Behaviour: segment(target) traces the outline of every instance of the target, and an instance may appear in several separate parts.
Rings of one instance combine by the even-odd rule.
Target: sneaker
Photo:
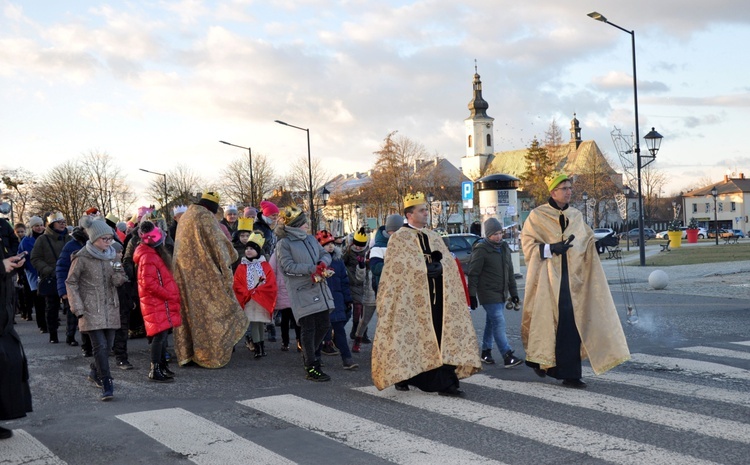
[[[333,356],[339,355],[340,353],[335,347],[332,343],[324,343],[321,348],[321,351],[324,355]]]
[[[491,355],[491,349],[486,349],[488,350],[483,350],[481,354],[481,359],[483,363],[490,364],[494,364],[495,362]]]
[[[311,366],[306,368],[306,379],[311,381],[322,382],[330,381],[330,376],[324,373],[315,367]]]
[[[76,340],[75,337],[67,337],[66,340],[66,344],[73,347],[79,346],[79,344]]]
[[[117,367],[123,370],[130,370],[134,369],[134,366],[127,360],[117,361]]]
[[[87,377],[88,381],[89,381],[96,387],[102,390],[103,386],[103,385],[101,381],[96,375],[95,371],[92,369]]]
[[[285,352],[289,351],[289,345],[287,344],[282,344],[281,348],[282,349],[280,350]]]
[[[86,348],[82,349],[82,355],[85,357],[92,357],[93,355],[93,353],[91,349],[84,349]]]
[[[353,370],[359,367],[359,365],[355,363],[350,359],[347,360],[343,362],[343,366],[344,370]]]
[[[513,355],[513,351],[509,351],[505,354],[504,359],[504,366],[505,368],[509,368],[514,367],[523,363],[523,360],[518,358]]]

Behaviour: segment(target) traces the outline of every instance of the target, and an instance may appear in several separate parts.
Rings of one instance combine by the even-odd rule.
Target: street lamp
[[[328,201],[330,197],[330,190],[329,192],[325,186],[324,185],[322,192],[321,191],[321,196],[323,203],[323,207],[326,207]]]
[[[146,172],[152,174],[158,175],[163,177],[164,199],[163,197],[162,208],[163,212],[162,213],[164,217],[165,221],[168,220],[167,196],[167,175],[164,173],[155,172],[145,169],[139,168],[140,171]]]
[[[649,143],[649,135],[652,135],[652,140],[654,140],[654,150],[652,151],[650,146],[651,155],[646,155],[645,158],[651,158],[648,162],[642,164],[640,148],[637,84],[635,34],[634,30],[630,31],[608,21],[604,16],[597,12],[592,12],[587,15],[596,20],[603,22],[631,35],[633,78],[634,100],[635,140],[633,151],[636,157],[638,193],[638,202],[639,244],[640,266],[645,266],[645,250],[644,227],[643,204],[641,170],[655,159],[656,152],[658,152],[661,139],[662,136],[652,129],[651,133],[646,136],[647,144]]]
[[[428,192],[427,198],[429,205],[429,227],[432,228],[432,204],[435,199],[435,198],[434,194],[430,192],[429,194]]]
[[[630,243],[629,236],[629,218],[628,220],[629,212],[629,203],[628,201],[631,194],[631,190],[629,186],[625,186],[623,190],[625,198],[625,212],[626,234],[626,249],[629,253],[629,247]]]
[[[445,200],[441,203],[445,224],[444,223],[444,227],[447,232],[448,229],[448,213],[450,204],[449,201]]]
[[[304,128],[292,125],[285,122],[279,120],[275,120],[276,123],[290,127],[305,131],[307,134],[308,163],[309,187],[308,191],[309,197],[309,206],[311,217],[311,224],[316,225],[313,199],[312,171],[311,157],[310,142],[310,135],[309,128]]]
[[[582,194],[582,198],[584,205],[584,221],[586,225],[589,225],[588,220],[588,204],[589,196],[588,194],[585,190]]]
[[[714,186],[711,190],[710,192],[714,199],[714,207],[715,219],[716,245],[718,246],[719,231],[717,215],[717,198],[718,192],[716,186]]]
[[[254,181],[253,176],[252,155],[252,151],[250,147],[245,147],[237,145],[224,141],[219,141],[220,143],[231,146],[239,148],[248,150],[249,163],[250,185],[250,201],[252,206],[256,207],[255,198]]]

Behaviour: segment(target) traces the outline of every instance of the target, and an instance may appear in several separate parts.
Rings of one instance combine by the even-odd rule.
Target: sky
[[[654,166],[667,175],[666,195],[730,173],[750,175],[750,150],[744,137],[750,117],[750,63],[745,45],[750,43],[750,10],[742,0],[687,1],[483,0],[372,0],[86,1],[0,1],[0,168],[24,167],[40,174],[60,163],[91,152],[106,152],[118,162],[136,192],[144,192],[153,177],[138,168],[165,173],[181,163],[208,179],[217,179],[223,166],[247,152],[218,143],[222,139],[266,155],[282,175],[294,159],[307,155],[306,132],[273,123],[278,119],[310,130],[312,157],[320,160],[331,175],[370,170],[382,141],[391,130],[422,144],[430,154],[443,156],[459,167],[465,152],[464,119],[468,117],[475,60],[494,125],[496,151],[522,149],[543,135],[554,118],[566,136],[574,112],[581,124],[583,140],[592,140],[620,165],[610,133],[616,126],[629,136],[634,130],[631,35],[587,16],[593,10],[627,30],[635,30],[641,137],[654,127],[664,138]]]

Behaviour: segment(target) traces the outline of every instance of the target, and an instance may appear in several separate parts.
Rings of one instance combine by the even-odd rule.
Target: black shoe
[[[95,369],[92,368],[87,378],[94,386],[100,389],[104,388],[103,387],[102,380],[97,377]]]
[[[438,392],[438,395],[442,396],[453,397],[461,397],[461,398],[465,397],[465,392],[458,388],[454,386],[451,386],[450,388],[443,391]]]
[[[285,352],[289,351],[289,345],[287,344],[282,344],[281,348],[282,349],[280,350]]]
[[[407,383],[405,382],[399,382],[394,384],[394,386],[397,391],[409,391],[410,389]]]
[[[13,436],[13,432],[12,430],[1,427],[0,428],[0,440],[4,439],[8,439],[12,437]]]
[[[321,346],[321,351],[324,355],[335,356],[340,354],[340,353],[335,347],[332,342],[330,343],[323,343],[322,348]]]
[[[483,363],[490,364],[495,364],[495,362],[491,355],[491,349],[487,349],[482,351],[481,355],[481,359]]]
[[[89,349],[83,348],[82,351],[83,356],[86,357],[92,357],[93,355],[93,353],[91,349]]]
[[[56,332],[51,332],[50,334],[50,338],[49,342],[55,344],[59,343],[58,336]]]
[[[513,355],[513,351],[509,351],[505,354],[504,359],[504,366],[505,368],[509,368],[514,367],[523,363],[523,360],[517,358]]]
[[[102,390],[102,394],[100,398],[101,401],[109,401],[113,399],[113,392],[114,388],[113,383],[113,378],[105,378],[101,380],[103,385]]]
[[[161,370],[161,371],[165,376],[169,378],[173,378],[175,377],[175,373],[170,370],[167,361],[163,359],[159,366]]]
[[[318,368],[314,366],[304,368],[306,369],[306,379],[311,381],[322,382],[330,381],[330,376],[324,373]]]
[[[343,361],[343,366],[344,370],[353,370],[359,367],[359,365],[353,362],[352,358]]]
[[[366,329],[362,337],[361,343],[364,344],[371,344],[372,342],[368,336],[367,334],[367,330]]]
[[[66,344],[68,344],[70,346],[75,347],[79,345],[80,344],[76,341],[75,337],[67,337],[66,340]]]
[[[562,385],[566,387],[578,389],[583,389],[587,387],[587,384],[580,379],[567,379],[563,380]]]
[[[45,334],[49,332],[48,331],[46,328],[39,328],[39,330],[41,334]]]
[[[134,366],[127,360],[121,360],[116,363],[117,367],[123,370],[130,370],[134,369]]]

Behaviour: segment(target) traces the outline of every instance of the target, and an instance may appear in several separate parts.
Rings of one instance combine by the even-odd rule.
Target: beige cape
[[[569,283],[576,324],[581,338],[581,359],[588,357],[595,373],[600,374],[630,359],[627,343],[596,248],[592,230],[583,221],[581,212],[573,208],[563,210],[569,221],[564,237],[560,235],[559,210],[545,204],[533,210],[524,224],[522,235],[523,250],[527,268],[524,309],[521,332],[527,360],[538,363],[543,368],[548,368],[556,365],[555,348],[555,337],[558,319],[558,305],[561,281],[562,259],[558,254],[548,259],[541,259],[539,244],[552,244],[575,234],[573,246],[567,253]]]
[[[429,230],[422,231],[428,236],[431,250],[442,252],[443,280],[443,322],[442,345],[438,346],[433,327],[425,262],[415,229],[404,227],[393,234],[389,241],[377,296],[377,326],[372,349],[372,380],[380,391],[393,384],[446,364],[456,366],[457,378],[465,378],[479,371],[481,367],[475,330],[472,323],[457,265],[440,236]]]
[[[249,323],[233,292],[233,274],[230,265],[237,260],[237,252],[221,230],[215,216],[203,206],[191,205],[180,220],[176,235],[173,261],[174,277],[179,287],[182,301],[181,313],[182,325],[174,330],[174,343],[179,365],[183,365],[192,361],[205,368],[221,368],[229,362],[233,347],[244,335]]]

